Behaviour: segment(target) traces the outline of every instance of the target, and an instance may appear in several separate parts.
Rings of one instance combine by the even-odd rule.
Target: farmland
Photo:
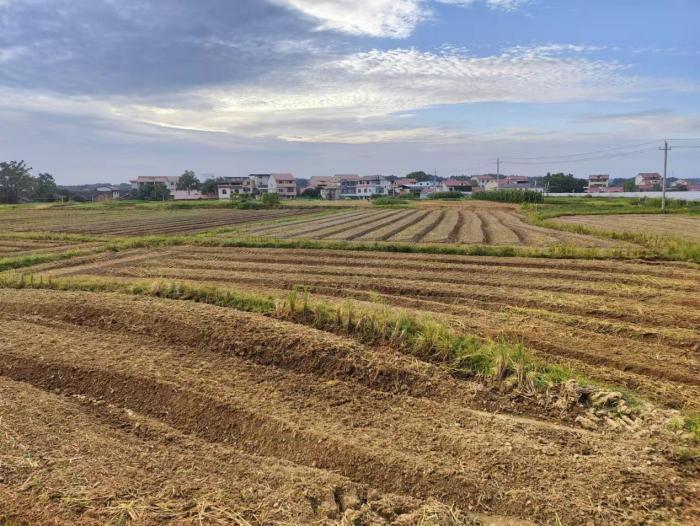
[[[364,209],[343,211],[319,218],[302,218],[281,224],[269,223],[262,226],[251,225],[242,227],[240,232],[247,235],[286,239],[296,238],[322,240],[406,242],[417,243],[445,243],[544,246],[558,244],[571,244],[584,247],[618,247],[620,243],[588,236],[554,230],[525,223],[519,212],[508,206],[501,206],[490,203],[481,206],[472,203],[468,205],[439,207],[423,205],[417,208],[393,209]]]
[[[265,210],[68,207],[1,210],[0,266],[0,524],[105,524],[368,525],[695,524],[699,522],[698,455],[700,396],[700,266],[691,262],[613,258],[629,241],[559,230],[527,222],[525,213],[510,205],[432,202],[397,208],[370,206]],[[460,245],[497,251],[513,245],[519,254],[540,249],[539,257],[467,255]],[[559,244],[582,250],[554,259],[544,254]]]
[[[235,516],[251,523],[363,520],[362,524],[477,524],[507,517],[512,525],[555,518],[572,525],[591,520],[606,524],[680,517],[694,496],[688,479],[653,446],[645,451],[639,465],[640,448],[653,442],[619,433],[615,439],[534,417],[516,417],[478,410],[486,393],[473,381],[453,379],[440,367],[382,349],[363,346],[348,339],[262,316],[188,302],[83,292],[3,290],[0,299],[3,337],[0,341],[4,477],[0,500],[5,510],[24,511],[30,521],[43,522],[59,513],[75,524],[137,519],[143,522],[166,520],[225,522]],[[459,511],[473,509],[479,516]]]
[[[570,216],[557,218],[556,222],[568,225],[577,225],[602,230],[613,231],[619,233],[630,232],[647,235],[668,236],[688,240],[700,244],[700,215],[687,215],[629,214],[625,215],[592,215]]]
[[[194,233],[253,222],[314,213],[312,209],[237,210],[216,208],[188,209],[181,210],[171,209],[86,208],[74,207],[50,207],[48,208],[18,209],[0,212],[3,230],[18,232],[40,231],[44,232],[128,236]]]
[[[179,247],[89,258],[83,265],[48,265],[45,272],[55,277],[97,277],[115,280],[161,279],[202,283],[237,289],[262,290],[280,297],[294,286],[304,287],[315,296],[385,303],[394,307],[419,310],[455,318],[468,329],[484,336],[520,338],[531,348],[549,359],[571,363],[602,380],[634,388],[673,407],[700,406],[700,364],[695,351],[700,345],[700,300],[692,294],[700,288],[700,271],[684,264],[660,266],[652,264],[580,261],[529,260],[525,258],[439,256],[340,251]]]

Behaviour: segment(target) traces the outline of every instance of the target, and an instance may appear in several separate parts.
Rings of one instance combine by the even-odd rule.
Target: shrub
[[[456,191],[447,191],[445,192],[435,192],[430,195],[430,199],[462,199],[466,197],[462,192]]]
[[[263,194],[262,193],[261,202],[269,208],[274,208],[280,206],[280,196],[276,193],[267,193]]]
[[[471,194],[472,199],[486,200],[493,201],[515,203],[542,203],[544,200],[542,192],[531,190],[510,189],[506,190],[490,190]]]
[[[378,197],[371,200],[372,204],[378,206],[400,206],[408,204],[408,201],[405,199],[397,197]]]

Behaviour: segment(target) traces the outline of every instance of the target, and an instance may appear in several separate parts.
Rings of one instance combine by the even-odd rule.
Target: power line
[[[614,151],[623,150],[631,148],[636,148],[653,144],[656,144],[660,141],[656,140],[655,141],[651,141],[623,146],[608,148],[605,149],[578,153],[530,157],[506,157],[500,158],[506,160],[524,160],[522,161],[556,158],[579,157]]]
[[[655,150],[655,148],[645,148],[627,152],[589,157],[571,158],[553,158],[541,161],[509,161],[508,164],[515,165],[535,165],[559,163],[575,163],[609,159],[620,157],[622,157]]]

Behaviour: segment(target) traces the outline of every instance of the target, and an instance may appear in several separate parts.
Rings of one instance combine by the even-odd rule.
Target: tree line
[[[27,200],[39,200],[50,201],[60,198],[59,190],[52,175],[48,173],[41,173],[36,176],[31,175],[32,168],[26,165],[25,161],[11,161],[7,162],[0,162],[0,203],[9,204],[15,204]]]

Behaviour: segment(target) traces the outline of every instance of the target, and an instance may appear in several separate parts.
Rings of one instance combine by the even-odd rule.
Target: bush
[[[276,193],[267,193],[263,194],[262,193],[261,202],[269,208],[274,208],[280,206],[280,196]]]
[[[486,200],[493,201],[515,203],[542,203],[544,200],[542,192],[530,190],[511,189],[507,190],[494,190],[484,191],[472,194],[472,199]]]
[[[371,200],[372,204],[378,206],[400,206],[408,204],[408,201],[405,199],[397,197],[378,197]]]
[[[466,197],[462,192],[456,191],[446,191],[444,192],[435,192],[430,195],[430,199],[462,199]]]

